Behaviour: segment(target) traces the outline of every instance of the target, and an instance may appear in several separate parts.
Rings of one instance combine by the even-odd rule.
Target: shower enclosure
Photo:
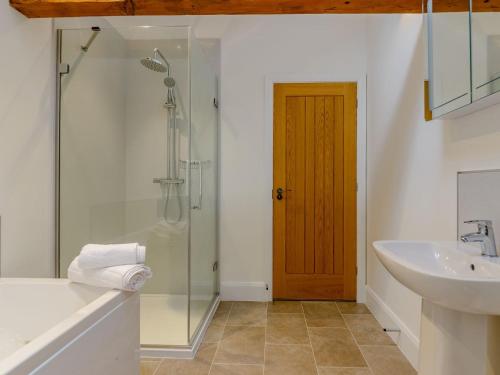
[[[77,256],[82,246],[88,243],[123,243],[136,242],[146,246],[146,264],[152,268],[153,275],[141,292],[141,344],[144,350],[155,350],[154,354],[181,352],[193,347],[217,301],[218,291],[217,248],[218,142],[217,83],[219,52],[218,40],[196,40],[189,27],[114,27],[110,24],[103,27],[58,30],[58,102],[56,175],[57,197],[56,269],[59,277],[65,277],[69,263]]]

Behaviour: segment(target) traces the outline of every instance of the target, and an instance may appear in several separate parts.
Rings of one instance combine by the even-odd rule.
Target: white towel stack
[[[129,244],[117,244],[107,245],[89,244],[84,246],[81,251],[80,255],[75,258],[68,268],[68,277],[71,281],[95,286],[112,288],[130,291],[137,291],[143,286],[147,279],[151,278],[152,274],[149,267],[144,266],[145,258],[145,247],[135,243]]]

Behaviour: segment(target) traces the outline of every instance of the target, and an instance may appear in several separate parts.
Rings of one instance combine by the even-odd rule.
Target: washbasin
[[[374,245],[378,258],[391,274],[401,283],[430,302],[453,310],[475,314],[490,315],[500,315],[500,258],[482,256],[480,247],[472,244],[467,244],[460,242],[402,241],[375,241]]]

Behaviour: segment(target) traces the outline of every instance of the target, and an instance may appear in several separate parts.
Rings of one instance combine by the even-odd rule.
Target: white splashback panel
[[[476,226],[471,224],[465,224],[464,221],[471,220],[484,219],[493,221],[493,226],[497,241],[497,248],[499,248],[500,232],[500,170],[487,170],[483,171],[458,172],[458,231],[457,236],[466,233],[472,232],[476,230]]]

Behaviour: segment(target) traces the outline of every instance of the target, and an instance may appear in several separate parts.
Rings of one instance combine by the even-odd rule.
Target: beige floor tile
[[[335,302],[302,302],[302,304],[307,324],[310,327],[345,327],[344,322]]]
[[[214,325],[222,325],[222,326],[226,325],[229,315],[230,310],[217,310],[213,316],[211,324]]]
[[[232,303],[232,308],[242,308],[244,307],[249,308],[253,307],[254,308],[260,307],[261,308],[267,308],[268,303],[266,302],[262,302],[244,301],[236,301]]]
[[[316,360],[318,366],[333,367],[366,367],[366,364],[359,349],[347,328],[309,328],[309,332],[314,353]]]
[[[353,334],[356,340],[359,345],[395,345],[392,339],[385,333],[380,325],[372,315],[344,315],[345,322]]]
[[[217,311],[229,311],[231,308],[233,304],[233,302],[231,301],[221,301],[219,304]]]
[[[222,340],[220,341],[218,350],[215,359],[215,363],[226,364],[263,364],[264,360],[265,327],[243,326],[226,326],[224,332]]]
[[[154,375],[208,375],[209,373],[211,364],[217,348],[217,344],[210,344],[201,344],[195,359],[191,360],[177,359],[164,359]]]
[[[210,375],[263,375],[263,365],[219,365],[215,364],[217,365],[213,365],[211,370]]]
[[[257,326],[265,326],[267,322],[267,303],[251,302],[234,302],[230,312],[229,317],[226,324],[229,325],[240,326],[244,325]]]
[[[156,370],[160,364],[161,363],[161,359],[142,359],[140,365],[140,375],[153,375]]]
[[[277,344],[310,344],[307,328],[303,314],[268,314],[268,322],[266,332],[266,343]]]
[[[321,375],[372,375],[371,371],[367,368],[347,368],[319,367],[318,370],[319,370],[318,374]]]
[[[361,346],[361,349],[366,359],[374,374],[375,375],[416,375],[417,373],[399,350],[396,346]]]
[[[264,375],[317,375],[313,354],[310,345],[266,345]]]
[[[223,333],[224,329],[224,325],[215,324],[211,324],[208,328],[204,335],[203,342],[208,343],[217,343],[221,340]]]
[[[371,314],[371,313],[365,304],[353,302],[337,302],[337,305],[339,309],[342,314]]]
[[[301,302],[297,301],[276,301],[268,303],[268,313],[302,313],[303,311],[302,307]]]

